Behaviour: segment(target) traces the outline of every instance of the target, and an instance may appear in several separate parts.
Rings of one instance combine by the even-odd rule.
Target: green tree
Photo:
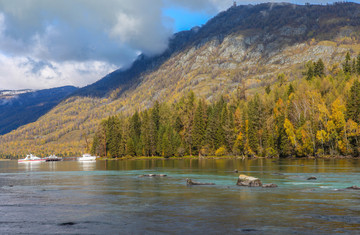
[[[306,71],[304,74],[306,78],[306,80],[310,81],[311,80],[312,80],[315,75],[314,72],[314,63],[312,61],[308,61],[305,66],[307,70]]]
[[[263,147],[263,126],[264,120],[263,118],[264,108],[260,98],[258,94],[256,94],[253,98],[253,99],[249,101],[248,106],[248,115],[249,141],[249,145],[252,150],[256,153],[260,153],[260,152]]]
[[[347,119],[351,119],[359,124],[360,124],[360,82],[357,80],[355,80],[352,86],[351,86],[349,94],[346,105],[346,117]]]
[[[356,70],[357,74],[360,74],[360,55],[359,53],[356,59]]]
[[[314,73],[313,71],[314,76],[323,77],[325,76],[325,67],[323,62],[322,59],[319,59],[314,65]]]
[[[206,108],[204,100],[200,100],[198,104],[197,108],[195,112],[193,130],[193,142],[194,146],[198,152],[200,157],[200,151],[205,142],[206,124]]]
[[[345,57],[345,60],[342,66],[343,66],[343,70],[345,74],[351,74],[352,71],[351,66],[351,59],[350,54],[348,51]]]

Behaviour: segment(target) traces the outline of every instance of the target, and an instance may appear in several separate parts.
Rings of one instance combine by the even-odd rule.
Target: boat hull
[[[43,159],[39,159],[35,160],[18,160],[18,163],[34,163],[37,162],[35,163],[40,162],[44,162],[47,160]]]

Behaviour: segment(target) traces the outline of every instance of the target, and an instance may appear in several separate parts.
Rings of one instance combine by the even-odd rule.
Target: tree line
[[[218,155],[279,157],[298,156],[322,156],[327,155],[336,156],[345,155],[358,156],[360,152],[360,84],[359,80],[360,68],[360,56],[352,60],[348,52],[342,65],[334,65],[327,70],[321,59],[316,62],[309,61],[305,67],[304,77],[290,82],[285,74],[280,74],[276,83],[254,91],[246,96],[242,88],[233,94],[224,94],[211,102],[197,96],[191,91],[177,102],[172,104],[155,102],[152,108],[139,112],[135,112],[131,117],[117,116],[112,116],[102,121],[98,127],[94,137],[91,152],[96,155],[110,157],[137,156],[161,156],[166,157],[192,155],[205,156]]]

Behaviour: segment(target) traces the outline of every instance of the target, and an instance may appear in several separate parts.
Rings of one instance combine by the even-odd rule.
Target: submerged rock
[[[145,174],[143,175],[138,176],[140,177],[165,177],[168,175],[164,174]]]
[[[306,179],[308,180],[317,180],[317,178],[313,176],[312,176],[308,178]]]
[[[74,222],[63,222],[65,223],[61,223],[58,225],[63,226],[71,226],[77,224]]]
[[[279,186],[277,185],[272,183],[270,184],[265,184],[261,186],[264,188],[275,188]]]
[[[195,182],[188,178],[186,180],[186,184],[189,185],[215,185],[215,183],[205,183]]]
[[[238,179],[237,184],[239,186],[258,187],[260,187],[262,186],[262,182],[257,178],[245,175],[240,175]]]
[[[358,190],[360,190],[360,187],[355,185],[354,185],[350,187],[345,188],[347,189]]]

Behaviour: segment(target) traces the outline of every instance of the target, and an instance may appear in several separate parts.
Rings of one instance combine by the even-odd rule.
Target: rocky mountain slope
[[[100,120],[110,115],[121,114],[126,115],[136,110],[150,107],[156,100],[160,101],[175,102],[185,93],[192,89],[197,95],[210,100],[221,94],[236,95],[239,88],[246,89],[246,95],[250,96],[255,92],[262,92],[261,87],[276,83],[278,74],[283,72],[288,80],[301,78],[305,63],[310,60],[323,59],[328,71],[335,71],[347,52],[355,55],[360,52],[360,5],[353,3],[342,3],[331,5],[313,5],[273,4],[263,4],[232,7],[216,16],[201,28],[197,27],[192,30],[178,33],[170,40],[169,47],[164,53],[152,58],[140,56],[130,69],[123,71],[116,71],[95,83],[76,91],[72,97],[64,101],[34,123],[29,124],[1,137],[0,153],[14,155],[23,154],[31,149],[39,154],[46,154],[54,151],[66,155],[72,155],[84,152],[89,144],[89,137],[93,135],[95,129]]]

